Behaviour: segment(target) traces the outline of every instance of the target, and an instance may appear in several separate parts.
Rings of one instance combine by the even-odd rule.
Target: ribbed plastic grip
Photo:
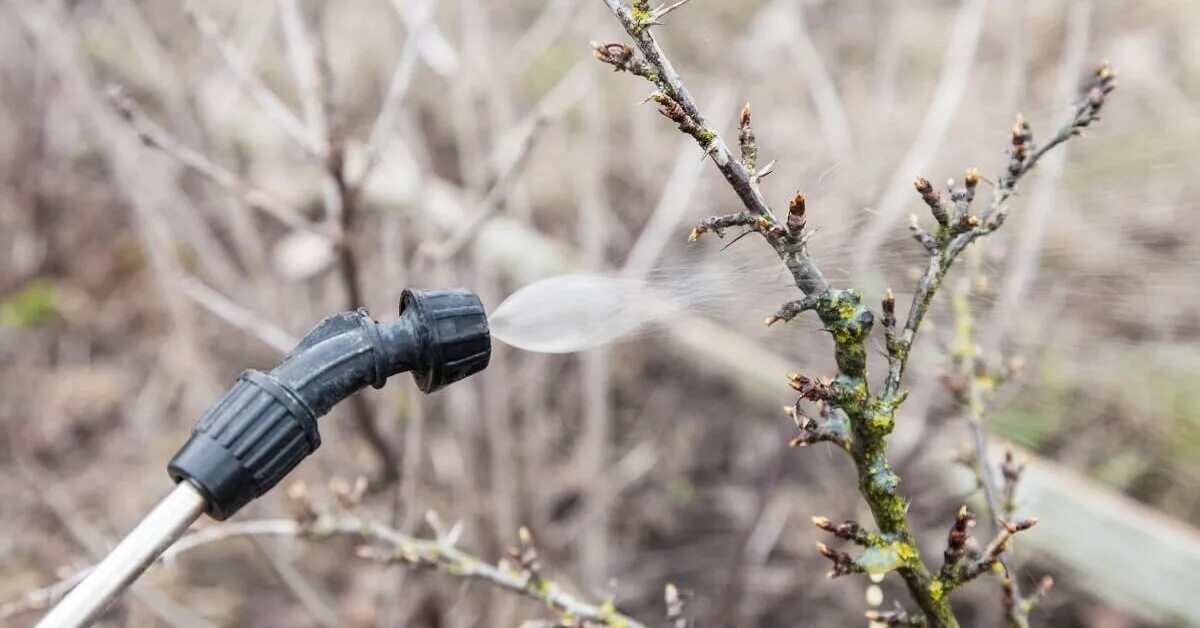
[[[170,463],[168,472],[178,481],[189,480],[204,494],[210,506],[210,513],[215,519],[223,520],[274,486],[301,461],[319,446],[320,440],[315,417],[305,404],[269,374],[248,369],[223,398],[208,411],[196,425],[189,440]]]

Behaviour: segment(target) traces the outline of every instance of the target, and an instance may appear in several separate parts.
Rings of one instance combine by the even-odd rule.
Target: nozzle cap
[[[422,392],[429,393],[481,371],[489,364],[491,352],[491,342],[486,313],[480,299],[470,290],[458,288],[429,290],[404,290],[400,305],[401,317],[413,316],[426,342],[418,365],[413,370],[414,379]]]

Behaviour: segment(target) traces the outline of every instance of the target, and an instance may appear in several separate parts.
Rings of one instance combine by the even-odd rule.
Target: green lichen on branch
[[[689,239],[737,225],[762,236],[786,266],[804,298],[786,303],[764,322],[790,321],[804,311],[814,311],[833,340],[837,373],[829,382],[796,374],[788,379],[801,398],[785,409],[801,432],[790,444],[803,447],[818,442],[829,442],[851,454],[856,466],[860,493],[869,506],[879,532],[869,532],[853,521],[836,526],[823,519],[813,520],[820,528],[865,547],[858,558],[820,543],[819,551],[834,563],[830,576],[897,571],[921,613],[910,615],[902,610],[888,618],[888,625],[928,625],[947,628],[959,626],[948,596],[952,591],[996,565],[1010,536],[1033,523],[1008,524],[1004,539],[997,538],[983,555],[950,565],[935,575],[925,563],[907,518],[907,502],[899,493],[900,479],[887,460],[887,438],[895,426],[896,412],[907,396],[902,387],[904,370],[920,327],[957,257],[972,243],[1001,227],[1008,213],[1004,202],[1014,193],[1016,183],[1049,150],[1093,123],[1115,85],[1115,74],[1106,63],[1097,70],[1071,121],[1044,147],[1034,147],[1029,123],[1020,118],[1014,128],[1008,168],[994,187],[991,200],[980,212],[972,211],[982,177],[977,169],[968,169],[960,187],[951,182],[948,201],[924,178],[918,177],[915,187],[937,223],[932,232],[926,231],[914,216],[911,232],[930,257],[902,327],[897,319],[895,298],[890,289],[883,299],[883,325],[888,357],[888,371],[879,394],[872,394],[867,369],[867,346],[876,318],[857,290],[832,288],[808,253],[807,202],[801,193],[792,198],[785,223],[779,221],[757,186],[762,175],[754,173],[760,152],[747,104],[738,117],[740,156],[735,158],[718,133],[709,128],[691,96],[648,28],[656,19],[646,0],[634,0],[632,9],[620,0],[604,0],[628,33],[649,69],[639,72],[661,89],[650,97],[683,132],[694,137],[744,203],[745,211],[701,220]],[[600,60],[618,67],[635,53],[613,48],[621,54]],[[804,413],[803,403],[819,403],[822,420],[813,419]]]

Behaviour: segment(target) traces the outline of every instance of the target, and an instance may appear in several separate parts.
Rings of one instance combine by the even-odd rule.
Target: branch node
[[[811,519],[815,527],[830,533],[839,538],[851,541],[861,546],[866,547],[882,544],[881,539],[869,532],[856,522],[850,519],[838,524],[832,523],[827,517],[815,516]]]
[[[827,573],[827,577],[831,579],[856,573],[863,573],[866,571],[855,562],[853,558],[847,553],[835,550],[823,543],[819,542],[816,545],[819,552],[832,562],[832,569]]]
[[[914,239],[921,244],[928,254],[932,256],[938,254],[940,249],[937,240],[928,232],[921,227],[918,219],[915,214],[911,214],[909,228]]]

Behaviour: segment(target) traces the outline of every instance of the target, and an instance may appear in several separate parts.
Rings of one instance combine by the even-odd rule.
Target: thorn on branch
[[[877,544],[881,541],[855,521],[849,520],[834,525],[827,517],[813,516],[812,521],[817,528],[830,533],[839,538],[851,541],[861,546],[866,547]]]
[[[753,174],[751,178],[756,183],[761,181],[774,172],[777,162],[776,160],[772,160],[758,172]]]
[[[863,573],[865,570],[855,562],[853,558],[847,553],[835,550],[818,541],[817,546],[818,551],[832,562],[832,570],[827,573],[827,577],[831,579],[842,576],[857,573]]]
[[[771,224],[766,218],[748,211],[734,213],[711,217],[700,221],[692,230],[688,238],[689,242],[693,242],[699,239],[701,235],[710,231],[723,239],[725,229],[738,226],[750,228],[752,230],[760,231],[770,228]]]
[[[673,583],[668,583],[665,587],[664,597],[666,605],[667,615],[667,619],[672,628],[687,628],[688,621],[684,613],[685,603],[683,598],[677,588]]]
[[[679,0],[676,2],[669,5],[664,4],[651,12],[651,19],[649,24],[662,24],[661,19],[673,11],[682,7],[692,0]]]
[[[915,240],[922,245],[929,255],[936,255],[939,251],[939,247],[935,238],[928,232],[923,229],[919,224],[918,218],[915,214],[911,214],[909,228]]]
[[[917,175],[913,185],[931,211],[940,226],[947,226],[949,223],[949,215],[944,206],[940,195],[934,188],[928,179],[922,176]]]
[[[819,299],[814,297],[805,297],[805,298],[788,302],[782,305],[779,310],[764,320],[765,325],[770,326],[779,321],[788,322],[792,320],[802,312],[815,309],[818,305]]]

